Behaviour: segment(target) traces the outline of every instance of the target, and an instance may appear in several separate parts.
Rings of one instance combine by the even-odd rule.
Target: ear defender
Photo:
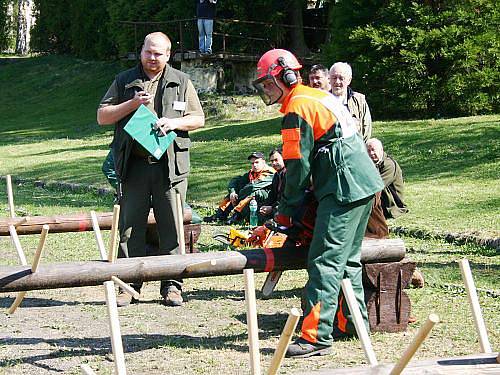
[[[290,87],[297,84],[298,80],[296,72],[288,67],[288,66],[282,56],[278,58],[278,63],[283,69],[282,75],[282,79],[286,86]]]

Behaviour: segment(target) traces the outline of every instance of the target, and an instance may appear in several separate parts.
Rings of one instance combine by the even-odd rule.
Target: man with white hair
[[[372,127],[372,121],[370,111],[364,95],[358,92],[353,91],[349,86],[352,79],[352,70],[350,65],[344,62],[336,62],[331,67],[329,73],[330,77],[331,93],[342,100],[343,104],[347,107],[349,111],[356,120],[359,134],[361,135],[365,143],[371,137]]]

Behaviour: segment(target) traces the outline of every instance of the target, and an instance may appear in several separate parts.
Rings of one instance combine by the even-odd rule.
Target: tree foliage
[[[500,44],[498,35],[499,15],[494,0],[436,0],[418,1],[396,0],[387,1],[381,0],[344,0],[332,7],[332,29],[338,32],[333,35],[332,43],[326,47],[325,54],[330,61],[349,61],[353,66],[353,86],[366,94],[375,116],[410,117],[429,117],[469,115],[499,111],[499,59]]]

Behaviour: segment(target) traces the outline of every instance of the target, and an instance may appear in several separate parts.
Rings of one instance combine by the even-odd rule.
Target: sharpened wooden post
[[[176,195],[177,220],[178,224],[178,230],[179,254],[185,254],[186,252],[185,246],[184,227],[184,222],[183,224],[184,219],[182,201],[180,193],[177,192]]]
[[[343,279],[341,283],[342,288],[343,292],[348,304],[349,309],[352,315],[357,334],[360,340],[366,357],[370,366],[376,366],[378,362],[369,337],[367,329],[364,322],[360,311],[359,306],[354,293],[350,279]]]
[[[411,343],[405,351],[400,359],[395,366],[391,371],[390,375],[397,375],[401,373],[407,365],[415,353],[426,338],[431,330],[435,324],[439,322],[439,317],[435,314],[430,314],[427,320],[417,333],[417,334]]]
[[[467,259],[461,259],[459,263],[462,276],[467,292],[471,310],[473,316],[476,329],[477,333],[479,337],[480,346],[483,353],[492,353],[492,349],[489,342],[486,327],[483,318],[475,285],[469,263]]]
[[[6,178],[7,195],[8,199],[9,213],[11,218],[15,218],[15,209],[13,197],[13,193],[11,175],[7,175]]]
[[[284,328],[281,335],[276,349],[273,357],[271,363],[270,367],[268,371],[268,375],[276,375],[281,365],[286,352],[286,350],[291,341],[292,337],[297,325],[300,318],[301,314],[297,308],[292,308],[289,315]]]
[[[114,283],[118,285],[122,290],[126,292],[133,297],[133,298],[138,299],[140,298],[140,294],[132,287],[128,284],[122,281],[122,280],[115,276],[112,276],[111,279]]]
[[[500,365],[500,352],[499,352],[496,358],[497,363],[499,363]]]
[[[17,231],[17,227],[27,222],[28,222],[28,217],[23,217],[19,219],[14,225]]]
[[[118,227],[120,210],[120,206],[118,205],[114,205],[113,210],[113,216],[111,229],[110,236],[108,256],[108,261],[113,263],[116,258],[117,254],[117,245]]]
[[[246,269],[243,271],[245,282],[245,298],[247,313],[248,336],[249,340],[250,363],[251,375],[261,375],[259,346],[258,329],[256,302],[255,292],[254,269]]]
[[[11,239],[16,250],[18,254],[20,261],[22,265],[27,265],[27,261],[23,250],[18,237],[17,232],[14,226],[15,225],[9,225],[9,231]]]
[[[113,281],[104,282],[106,300],[110,326],[112,349],[114,358],[116,374],[121,375],[125,375],[126,371],[124,355],[118,313],[114,283]]]
[[[106,260],[107,256],[104,243],[102,237],[97,217],[95,211],[90,212],[92,224],[99,252],[102,260]]]
[[[44,224],[41,234],[38,246],[32,264],[31,271],[33,274],[37,270],[40,260],[41,254],[45,245],[46,238],[49,230],[49,226]],[[25,297],[26,293],[25,291],[18,293],[13,303],[9,309],[7,314],[13,314],[20,305]]]
[[[89,366],[85,364],[81,364],[80,366],[81,372],[82,375],[95,375],[95,373],[90,366]]]

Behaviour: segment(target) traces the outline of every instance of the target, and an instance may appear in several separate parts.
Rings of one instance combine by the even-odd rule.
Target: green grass
[[[1,95],[4,101],[0,109],[0,175],[9,174],[27,180],[63,181],[108,188],[100,169],[112,136],[111,130],[98,127],[95,122],[96,106],[116,73],[122,69],[118,64],[97,62],[90,63],[66,57],[45,56],[18,60],[4,64],[0,58]],[[500,115],[441,120],[374,122],[374,135],[384,141],[387,151],[401,163],[406,180],[406,198],[411,212],[389,224],[433,232],[463,232],[485,237],[499,237],[500,180],[499,142]],[[157,297],[156,283],[148,283],[145,293],[146,302],[120,312],[129,371],[155,373],[249,373],[242,281],[239,276],[187,280],[185,292],[188,302],[182,311],[184,320],[154,302]],[[417,358],[446,357],[480,352],[456,260],[469,258],[493,349],[500,347],[500,328],[497,323],[500,306],[500,259],[497,250],[473,245],[458,246],[438,240],[404,237],[410,259],[415,261],[426,277],[427,288],[408,290],[412,303],[412,311],[419,321],[405,333],[372,335],[373,344],[380,362],[395,361],[428,313],[436,311],[443,319],[417,354]],[[104,304],[97,288],[30,292],[25,302],[29,308],[22,309],[12,317],[0,316],[0,329],[9,336],[8,342],[0,340],[0,373],[32,373],[58,371],[77,373],[77,363],[87,362],[102,373],[112,373],[112,364],[102,359],[109,350]],[[208,213],[224,193],[228,179],[248,169],[246,155],[257,149],[266,152],[280,143],[280,122],[276,107],[267,108],[254,96],[232,98],[211,96],[201,98],[208,118],[206,127],[192,134],[194,141],[189,193],[189,199],[203,214]],[[91,192],[36,188],[28,182],[13,186],[17,215],[51,215],[94,210],[109,212],[113,198]],[[305,271],[286,272],[273,300],[258,300],[260,339],[265,369],[270,360],[288,310],[300,303],[300,290],[306,279]],[[43,263],[96,259],[98,254],[93,233],[49,234]],[[349,340],[335,344],[336,355],[305,361],[284,361],[283,373],[307,372],[313,369],[358,365],[365,362],[358,340]],[[223,250],[211,237],[216,232],[227,231],[228,227],[204,225],[198,245],[201,251]],[[9,238],[0,238],[2,264],[17,264],[18,260]],[[30,261],[37,245],[38,236],[22,236],[20,240]],[[8,216],[5,180],[0,180],[0,216]],[[0,299],[0,307],[9,307],[13,297]],[[257,285],[261,285],[264,275],[256,275]],[[109,233],[103,232],[105,244]]]
[[[98,103],[116,73],[123,68],[117,63],[90,62],[59,56],[46,56],[19,60],[2,66],[0,78],[4,83],[0,89],[4,102],[0,109],[0,175],[12,174],[17,177],[34,180],[62,181],[108,187],[100,169],[112,137],[111,128],[97,126],[95,118]],[[406,198],[411,212],[390,224],[439,232],[466,232],[488,237],[499,237],[500,177],[500,115],[440,120],[375,122],[374,135],[383,141],[387,150],[401,164],[406,180]],[[227,181],[232,177],[248,169],[246,155],[256,149],[266,152],[280,143],[280,120],[276,107],[266,108],[258,98],[252,97],[229,98],[210,96],[201,98],[208,118],[206,127],[193,133],[192,163],[189,193],[189,200],[197,206],[214,206],[225,192]]]

